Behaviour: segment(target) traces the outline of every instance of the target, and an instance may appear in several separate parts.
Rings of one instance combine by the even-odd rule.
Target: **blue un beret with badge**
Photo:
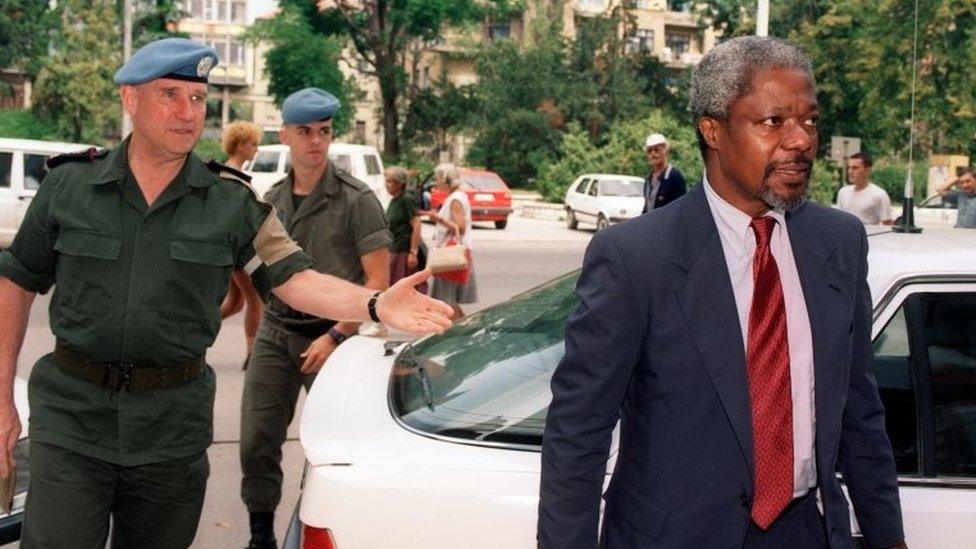
[[[282,119],[285,124],[305,124],[332,118],[341,106],[338,99],[330,93],[318,88],[310,87],[293,93],[286,98],[282,105]]]
[[[211,69],[219,63],[216,50],[210,46],[182,38],[164,38],[150,43],[137,50],[128,61],[115,73],[114,80],[117,85],[136,85],[160,78],[167,78],[206,83]]]

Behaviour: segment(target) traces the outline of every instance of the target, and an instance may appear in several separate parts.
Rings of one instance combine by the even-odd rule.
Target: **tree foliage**
[[[121,114],[117,90],[113,80],[114,71],[121,65],[121,43],[116,9],[113,0],[63,0],[61,4],[61,31],[52,44],[54,50],[44,61],[35,83],[34,94],[34,109],[38,115],[56,125],[64,139],[92,143],[101,143],[105,136],[116,134]]]
[[[344,76],[339,67],[341,43],[337,37],[326,37],[314,30],[298,8],[293,5],[285,5],[276,17],[259,21],[244,36],[253,43],[264,41],[272,46],[265,52],[265,60],[269,75],[269,91],[279,108],[287,95],[304,88],[314,86],[330,92],[340,100],[342,106],[334,119],[335,134],[343,134],[350,129],[354,111],[354,102],[358,95],[355,83]]]
[[[168,37],[179,36],[186,37],[185,33],[176,32],[176,26],[179,21],[189,15],[183,8],[181,0],[145,0],[135,3],[137,11],[134,15],[133,28],[133,51],[155,40]]]
[[[355,64],[364,75],[377,78],[380,89],[384,139],[384,155],[394,157],[400,154],[400,112],[405,106],[404,95],[407,84],[405,66],[409,66],[408,56],[417,56],[433,47],[447,26],[479,21],[486,12],[499,14],[519,6],[508,0],[364,0],[331,0],[327,2],[310,2],[306,0],[280,0],[282,8],[294,7],[308,23],[313,32],[325,36],[342,36],[348,40],[361,64]]]
[[[39,60],[47,50],[49,34],[57,21],[55,13],[49,7],[48,2],[36,0],[4,0],[2,9],[0,9],[0,68],[18,67],[30,74],[35,74],[39,67]]]

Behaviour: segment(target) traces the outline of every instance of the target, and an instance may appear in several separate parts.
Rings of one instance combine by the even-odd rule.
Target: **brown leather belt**
[[[202,357],[186,363],[163,367],[125,362],[94,362],[57,344],[54,351],[54,358],[63,371],[77,378],[115,391],[144,392],[177,387],[199,376],[206,364]]]

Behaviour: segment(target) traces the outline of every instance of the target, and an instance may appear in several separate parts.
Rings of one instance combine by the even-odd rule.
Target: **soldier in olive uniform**
[[[283,125],[279,135],[282,142],[290,146],[292,169],[286,178],[272,187],[264,199],[275,207],[290,236],[312,257],[314,270],[379,290],[385,289],[389,281],[389,246],[391,239],[383,209],[368,186],[328,161],[328,150],[332,140],[332,119],[339,107],[339,101],[329,93],[316,88],[308,88],[291,94],[282,104]],[[328,320],[299,312],[278,299],[272,297],[265,311],[246,374],[242,404],[240,457],[243,475],[242,498],[249,512],[252,549],[275,548],[276,544],[273,528],[274,513],[281,499],[281,448],[302,387],[309,388],[316,374],[337,346],[358,330],[358,323]]]
[[[11,473],[12,451],[21,429],[12,397],[13,378],[34,295],[54,289],[49,316],[57,347],[34,365],[29,382],[31,475],[26,507],[22,547],[104,548],[112,517],[112,547],[177,548],[190,546],[196,532],[209,470],[206,450],[211,442],[215,378],[204,356],[220,328],[219,309],[234,267],[244,268],[264,297],[271,291],[293,308],[317,315],[354,321],[378,317],[389,325],[417,332],[442,331],[449,323],[449,308],[409,288],[427,277],[421,276],[381,293],[311,270],[312,260],[289,238],[271,206],[258,200],[241,174],[215,163],[205,164],[191,152],[203,129],[209,70],[218,62],[214,49],[185,39],[166,39],[144,46],[115,75],[123,105],[133,120],[133,133],[116,150],[58,157],[29,208],[13,244],[0,257],[0,476]]]

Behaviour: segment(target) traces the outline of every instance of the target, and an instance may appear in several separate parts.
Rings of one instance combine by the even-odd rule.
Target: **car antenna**
[[[922,229],[914,225],[914,205],[913,158],[915,130],[915,110],[916,88],[917,58],[918,26],[918,0],[914,1],[914,26],[913,45],[911,94],[909,159],[904,192],[902,222],[891,227],[894,232],[907,233],[920,233]]]

